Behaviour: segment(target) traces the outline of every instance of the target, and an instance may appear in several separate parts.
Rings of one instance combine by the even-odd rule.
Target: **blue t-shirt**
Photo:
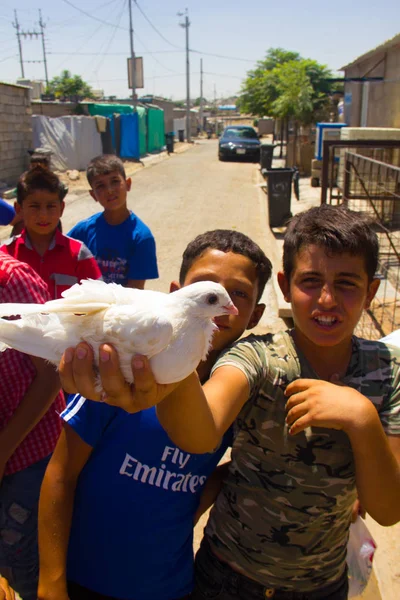
[[[213,471],[231,442],[230,431],[225,436],[223,442],[215,453],[199,455],[186,453],[175,446],[159,423],[154,407],[132,415],[110,405],[87,400],[76,394],[62,414],[63,418],[87,444],[93,447],[93,451],[79,477],[75,495],[73,516],[68,555],[67,579],[97,592],[124,600],[172,600],[188,594],[193,587],[193,519],[206,478]]]
[[[97,260],[105,282],[109,283],[113,282],[124,285],[128,279],[139,280],[156,279],[158,275],[155,240],[149,228],[133,213],[123,222],[118,225],[111,225],[107,223],[102,212],[80,222],[71,229],[68,235],[85,243]]]
[[[13,207],[0,197],[0,225],[7,225],[11,223],[15,216],[15,211]]]

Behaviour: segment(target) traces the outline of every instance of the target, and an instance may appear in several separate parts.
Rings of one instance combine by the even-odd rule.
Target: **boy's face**
[[[255,267],[251,260],[245,256],[230,252],[226,253],[215,249],[209,249],[204,252],[192,265],[187,274],[184,282],[184,286],[200,281],[212,281],[221,284],[227,291],[238,310],[238,315],[225,315],[214,319],[218,329],[213,336],[212,347],[213,351],[220,351],[240,337],[245,330],[254,327],[262,316],[265,306],[257,303],[258,285],[258,279]],[[179,288],[177,284],[172,284],[171,290]]]
[[[21,205],[15,204],[18,214],[22,215],[24,225],[28,232],[32,234],[42,235],[51,234],[57,227],[64,210],[64,202],[59,199],[58,193],[52,192],[45,190],[36,190],[25,197]]]
[[[285,300],[291,303],[297,339],[299,343],[312,344],[318,347],[338,347],[338,351],[347,348],[363,310],[368,308],[379,286],[379,280],[368,281],[364,258],[346,253],[329,256],[321,246],[312,245],[300,250],[296,258],[290,281],[288,281],[283,273],[279,273],[278,278]]]
[[[90,195],[107,211],[115,211],[126,208],[126,203],[127,193],[131,187],[131,178],[126,179],[117,171],[113,171],[103,175],[98,175],[94,177],[91,186]]]

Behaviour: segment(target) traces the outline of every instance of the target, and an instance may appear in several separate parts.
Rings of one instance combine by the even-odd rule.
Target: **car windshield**
[[[241,129],[229,128],[231,129],[226,129],[223,135],[224,138],[242,138],[257,139],[257,134],[255,130],[251,128]]]

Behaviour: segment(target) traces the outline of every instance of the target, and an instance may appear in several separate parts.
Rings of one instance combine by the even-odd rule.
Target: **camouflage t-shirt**
[[[221,356],[214,369],[229,364],[242,370],[250,383],[250,396],[236,420],[230,472],[211,513],[206,532],[211,545],[220,558],[263,585],[288,590],[306,591],[324,586],[338,579],[344,573],[347,541],[352,507],[356,498],[355,471],[351,446],[347,436],[343,431],[313,427],[294,436],[288,436],[285,424],[285,387],[297,378],[318,378],[296,346],[289,331],[263,336],[252,336],[240,341]],[[376,406],[385,432],[389,435],[400,435],[400,349],[353,337],[353,351],[347,374],[342,381],[368,397]]]

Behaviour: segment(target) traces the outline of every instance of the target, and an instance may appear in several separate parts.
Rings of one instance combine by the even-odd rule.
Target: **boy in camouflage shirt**
[[[212,511],[203,542],[196,559],[196,584],[192,600],[211,598],[222,600],[265,598],[300,600],[343,600],[347,597],[346,550],[352,508],[357,496],[365,510],[382,525],[392,525],[400,520],[400,391],[399,370],[400,350],[380,342],[371,342],[354,337],[353,331],[364,309],[368,308],[376,293],[379,283],[374,277],[378,259],[378,240],[370,225],[359,215],[345,208],[323,205],[296,216],[289,225],[284,242],[284,271],[277,276],[286,301],[292,302],[294,330],[240,340],[217,361],[210,378],[202,389],[196,376],[192,375],[175,387],[158,386],[152,378],[146,359],[132,361],[136,387],[131,389],[121,381],[118,388],[114,379],[109,401],[133,406],[156,403],[158,417],[175,443],[188,452],[206,452],[216,447],[225,430],[234,422],[235,435],[230,470]]]

